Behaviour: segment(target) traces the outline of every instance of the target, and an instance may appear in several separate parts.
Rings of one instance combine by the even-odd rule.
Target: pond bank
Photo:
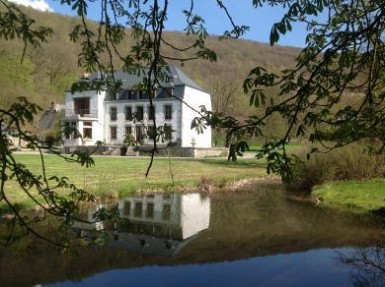
[[[144,176],[149,163],[149,158],[109,157],[95,157],[95,165],[90,168],[85,168],[66,162],[54,155],[45,155],[46,171],[48,176],[58,175],[68,177],[72,183],[102,198],[117,198],[140,191],[145,192],[161,192],[180,191],[185,192],[198,191],[206,193],[216,192],[223,189],[236,190],[258,183],[280,182],[279,177],[266,174],[266,165],[264,161],[253,158],[239,159],[237,163],[228,163],[226,159],[222,158],[190,159],[182,158],[156,158],[148,178]],[[339,182],[329,183],[314,188],[313,197],[303,197],[296,194],[290,195],[292,200],[303,201],[311,201],[322,206],[362,213],[381,213],[385,205],[385,180],[380,179],[354,182]],[[5,188],[12,203],[24,208],[29,208],[33,206],[32,202],[18,186],[17,182],[8,180]],[[17,154],[17,160],[24,164],[32,171],[41,171],[40,157],[35,154]],[[0,203],[0,213],[4,211],[5,203]],[[61,194],[65,194],[65,190],[56,190]]]
[[[320,201],[321,206],[337,209],[341,209],[356,213],[369,214],[373,214],[383,216],[385,215],[385,179],[371,179],[373,180],[351,181],[343,181],[326,183],[320,186],[316,186],[313,190],[312,195]]]

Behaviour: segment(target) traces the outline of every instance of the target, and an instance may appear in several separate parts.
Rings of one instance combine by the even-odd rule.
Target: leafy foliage
[[[4,38],[6,40],[12,40],[16,38],[21,39],[24,44],[24,53],[27,45],[31,45],[34,47],[39,47],[42,42],[46,42],[48,36],[52,33],[52,29],[47,27],[41,26],[36,27],[32,24],[34,24],[35,20],[30,18],[24,13],[14,4],[4,0],[0,1],[1,6],[5,8],[5,12],[0,12],[0,38]]]
[[[234,162],[236,162],[238,156],[242,157],[244,152],[250,150],[250,149],[246,141],[240,141],[235,144],[231,144],[229,148],[228,162],[230,159]]]
[[[362,139],[369,139],[383,143],[376,152],[382,152],[385,146],[383,135],[384,117],[384,79],[383,71],[384,63],[381,56],[384,51],[383,35],[384,29],[382,18],[384,6],[379,1],[324,1],[320,0],[290,1],[261,0],[252,2],[256,7],[262,5],[281,6],[286,11],[281,20],[273,25],[270,37],[271,46],[278,42],[280,36],[291,30],[291,23],[302,22],[307,25],[308,33],[306,40],[306,46],[297,57],[295,68],[285,69],[278,73],[270,71],[262,67],[256,67],[251,70],[244,83],[244,91],[250,94],[250,104],[265,107],[265,112],[259,116],[251,117],[243,123],[233,121],[228,127],[228,118],[224,118],[220,121],[216,120],[215,124],[226,128],[233,134],[245,133],[260,134],[262,125],[272,116],[276,114],[287,122],[287,128],[281,139],[267,142],[261,150],[259,156],[268,156],[268,171],[279,173],[285,181],[293,178],[293,167],[299,161],[294,157],[290,157],[286,152],[285,146],[294,137],[306,138],[312,142],[320,142],[325,149],[331,149],[349,144]],[[266,88],[277,87],[280,91],[270,104],[267,100]],[[357,93],[354,101],[345,101],[351,92]],[[214,118],[207,113],[207,119]]]
[[[30,132],[26,127],[33,122],[34,116],[40,108],[35,104],[31,103],[24,98],[20,98],[18,103],[14,103],[7,109],[0,108],[0,175],[1,179],[0,190],[0,200],[6,203],[14,215],[11,226],[11,231],[8,237],[7,243],[24,234],[32,233],[37,236],[45,239],[62,247],[66,247],[66,242],[56,239],[46,238],[35,230],[33,226],[46,217],[39,219],[27,217],[21,213],[16,203],[12,202],[9,196],[12,192],[12,188],[8,188],[14,181],[18,182],[19,186],[32,201],[47,214],[64,217],[64,226],[69,226],[75,220],[81,220],[76,218],[75,214],[78,209],[78,204],[81,202],[94,200],[93,196],[84,190],[78,188],[65,177],[61,176],[47,176],[43,154],[43,149],[47,148],[46,143],[39,141],[38,137]],[[24,145],[31,149],[37,150],[40,155],[41,161],[41,171],[33,171],[15,158],[12,149],[13,145],[12,141],[16,141],[22,146]],[[70,157],[63,157],[64,160],[71,162],[76,162],[82,165],[90,166],[94,163],[88,154],[73,153]],[[57,190],[63,191],[63,189],[68,190],[68,197],[63,197]]]
[[[311,150],[309,147],[303,146],[301,150],[295,153],[300,157],[303,163],[297,166],[297,172],[294,176],[293,181],[288,184],[291,190],[306,192],[311,192],[314,186],[323,184],[329,181],[345,181],[371,179],[384,177],[385,173],[385,155],[370,151],[374,147],[378,148],[379,142],[377,144],[372,142],[360,141],[338,149],[332,150],[327,153],[317,153],[310,156]]]

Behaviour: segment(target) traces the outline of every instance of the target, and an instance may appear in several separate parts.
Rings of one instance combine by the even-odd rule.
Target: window
[[[138,99],[137,98],[137,92],[133,90],[130,91],[130,95],[129,99],[134,100]]]
[[[142,202],[135,202],[134,212],[134,216],[137,217],[141,217],[142,215],[143,208],[142,207]]]
[[[132,107],[130,106],[126,106],[125,109],[125,119],[128,121],[132,121],[133,118],[132,113]]]
[[[115,107],[110,107],[110,120],[112,121],[116,121],[117,119],[117,108]]]
[[[131,90],[126,90],[121,93],[120,100],[134,100],[138,97],[136,97],[136,92]]]
[[[83,135],[84,139],[92,139],[92,122],[84,122],[83,125]]]
[[[148,106],[148,120],[154,120],[155,116],[155,106]]]
[[[138,121],[142,121],[143,119],[144,110],[143,112],[143,106],[138,106],[137,105],[136,110],[135,116]]]
[[[74,100],[74,104],[75,114],[77,115],[84,116],[84,114],[90,114],[90,98],[75,98]]]
[[[107,92],[107,98],[110,100],[115,101],[117,98],[117,93],[115,91],[111,90]],[[121,100],[121,97],[125,95],[124,94],[123,92],[119,97],[119,100]]]
[[[125,126],[125,135],[127,135],[132,134],[132,126]]]
[[[134,146],[135,144],[135,138],[133,134],[133,131],[132,126],[125,126],[125,132],[124,139],[124,143],[129,146]]]
[[[170,105],[165,105],[164,108],[164,114],[165,120],[171,120],[172,118],[172,106]]]
[[[121,92],[119,98],[119,100],[129,100],[131,96],[131,91],[129,90],[125,90]]]
[[[163,204],[162,215],[162,219],[165,220],[169,220],[171,216],[171,205],[167,204],[165,204],[164,206]]]
[[[141,90],[137,93],[139,93],[139,99],[148,99],[149,98],[147,93],[145,91]]]
[[[166,97],[169,98],[173,97],[174,91],[174,89],[172,88],[166,88],[165,91]]]
[[[110,129],[110,134],[111,140],[116,140],[117,138],[117,127],[115,126],[111,126]]]
[[[172,140],[172,126],[168,125],[164,125],[164,134],[165,140]]]
[[[155,127],[152,125],[148,125],[147,128],[147,133],[148,139],[152,140],[154,139],[156,134],[155,131]]]
[[[154,216],[154,203],[147,203],[146,217],[149,218],[153,218]]]
[[[123,211],[123,215],[130,216],[131,212],[131,203],[130,201],[126,201],[124,202]]]

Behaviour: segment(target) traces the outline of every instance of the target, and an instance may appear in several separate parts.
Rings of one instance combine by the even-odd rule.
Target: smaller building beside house
[[[64,141],[64,147],[68,149],[83,146],[93,146],[99,141],[111,146],[122,146],[127,135],[139,146],[152,146],[155,133],[153,121],[155,117],[156,127],[163,127],[165,143],[158,141],[160,145],[172,141],[177,147],[188,148],[211,148],[211,128],[207,127],[200,135],[195,129],[191,129],[191,124],[194,118],[200,115],[195,111],[200,110],[200,106],[205,106],[206,110],[211,110],[211,94],[198,85],[178,68],[172,65],[164,70],[168,80],[161,84],[154,93],[154,108],[150,109],[149,95],[138,87],[144,80],[143,76],[121,72],[114,72],[114,79],[122,83],[120,90],[115,93],[107,90],[90,90],[72,93],[68,90],[65,95],[65,111],[63,121],[63,125],[75,128],[79,131],[81,137],[77,137],[72,133],[66,134]],[[81,79],[81,81],[90,81],[101,76],[97,73]]]

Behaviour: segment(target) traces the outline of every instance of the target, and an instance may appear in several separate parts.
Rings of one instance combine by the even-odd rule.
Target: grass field
[[[351,181],[343,181],[327,183],[317,187],[313,190],[313,195],[317,196],[321,201],[322,206],[343,209],[361,213],[373,213],[381,215],[385,215],[385,179],[377,179],[375,180]]]
[[[141,190],[172,190],[187,186],[199,186],[202,182],[220,186],[246,178],[262,177],[266,175],[264,163],[253,158],[239,160],[236,164],[228,163],[225,158],[198,159],[182,158],[155,158],[149,177],[144,176],[150,161],[150,157],[94,157],[95,165],[89,168],[81,167],[75,164],[66,162],[62,159],[54,155],[45,155],[46,172],[48,176],[56,175],[68,177],[77,186],[99,195],[109,197],[115,197]],[[7,196],[14,202],[18,202],[24,205],[32,205],[25,193],[21,191],[16,182],[8,181],[6,186]],[[33,154],[17,154],[16,158],[37,174],[41,174],[40,156]]]

